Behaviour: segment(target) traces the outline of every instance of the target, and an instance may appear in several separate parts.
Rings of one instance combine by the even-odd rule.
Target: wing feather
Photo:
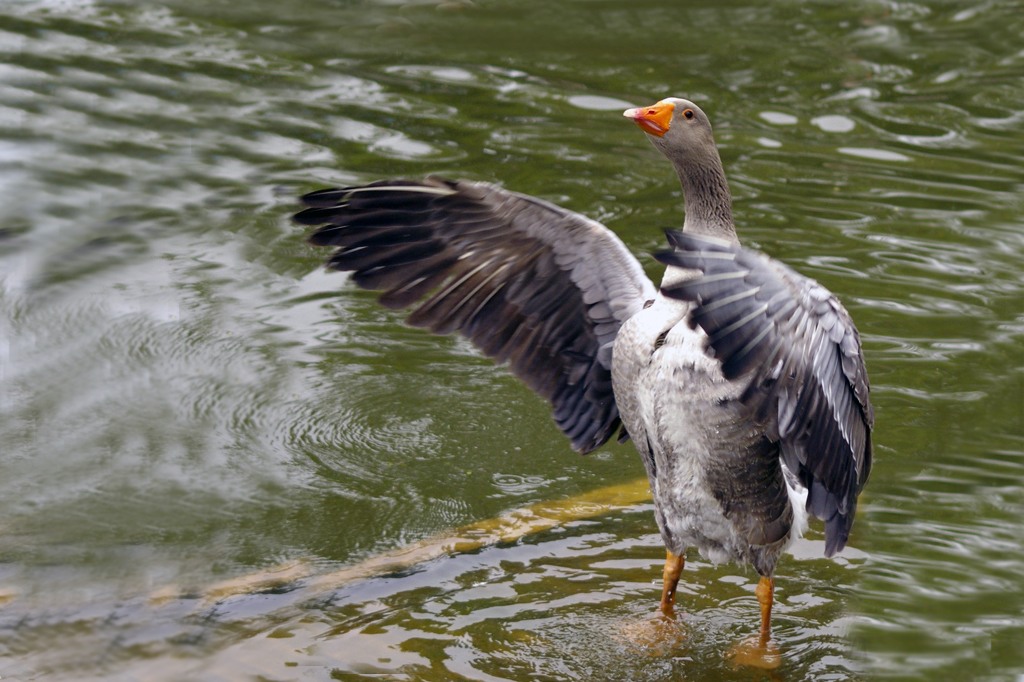
[[[611,231],[598,223],[544,201],[487,184],[429,178],[423,181],[382,181],[363,186],[315,191],[301,198],[307,207],[294,217],[298,223],[319,228],[309,238],[314,245],[336,248],[328,261],[329,268],[353,272],[353,281],[362,288],[380,291],[382,304],[394,308],[412,308],[406,322],[442,334],[460,332],[496,362],[507,362],[512,372],[552,404],[554,419],[578,451],[589,452],[606,442],[620,425],[610,379],[612,343],[622,323],[656,295],[655,289],[634,257]]]
[[[857,498],[870,472],[872,458],[871,433],[874,417],[869,395],[870,390],[857,330],[847,311],[827,289],[767,257],[728,242],[671,231],[667,234],[675,250],[657,254],[658,259],[671,266],[699,271],[700,275],[663,289],[666,295],[696,303],[689,322],[707,332],[709,349],[720,362],[726,379],[748,381],[741,400],[749,409],[751,418],[763,423],[767,434],[779,443],[782,460],[808,490],[808,511],[826,522],[826,555],[831,555],[845,547],[853,521]]]

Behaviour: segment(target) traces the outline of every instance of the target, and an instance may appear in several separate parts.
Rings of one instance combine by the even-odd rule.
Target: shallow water
[[[1024,280],[1024,50],[1024,15],[1014,3],[718,3],[676,9],[656,2],[334,2],[311,5],[184,0],[159,4],[51,1],[8,3],[0,12],[0,662],[4,679],[483,679],[1015,679],[1024,673]],[[535,502],[569,497],[643,475],[632,446],[610,446],[584,459],[571,453],[540,400],[461,341],[410,330],[322,263],[289,218],[296,194],[323,186],[430,173],[493,180],[601,219],[641,255],[660,247],[660,228],[680,223],[680,202],[670,170],[619,112],[671,93],[698,100],[714,121],[743,239],[822,282],[842,297],[862,331],[877,413],[876,460],[847,553],[835,561],[822,558],[818,527],[780,565],[775,633],[784,663],[772,673],[733,669],[723,653],[757,627],[752,572],[690,559],[679,591],[683,618],[674,627],[654,621],[662,552],[648,505],[641,503],[495,546],[324,589],[311,577],[211,600],[211,585],[301,561],[307,576],[324,575]]]

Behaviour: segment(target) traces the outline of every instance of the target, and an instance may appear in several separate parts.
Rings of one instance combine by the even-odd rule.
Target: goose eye
[[[683,115],[686,119],[692,119],[694,116],[694,111],[691,109],[688,109],[684,110]]]

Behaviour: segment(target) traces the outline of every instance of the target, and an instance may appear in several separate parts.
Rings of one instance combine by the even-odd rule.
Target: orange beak
[[[670,127],[675,105],[669,102],[659,102],[651,106],[629,109],[623,112],[624,116],[631,119],[648,134],[660,137],[664,135]]]

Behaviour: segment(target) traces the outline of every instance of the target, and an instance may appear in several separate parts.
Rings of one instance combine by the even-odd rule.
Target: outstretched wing
[[[308,208],[294,216],[297,222],[320,227],[309,239],[315,245],[337,247],[327,264],[334,269],[354,272],[353,280],[363,288],[383,291],[380,303],[393,308],[415,307],[406,321],[440,334],[459,332],[497,362],[507,362],[513,373],[552,404],[555,421],[579,452],[590,452],[606,442],[621,424],[611,387],[611,346],[621,324],[655,296],[655,288],[623,243],[603,225],[539,199],[510,192],[490,184],[429,178],[423,181],[381,181],[364,186],[316,191],[301,198]]]
[[[830,556],[844,547],[853,521],[857,497],[867,478],[872,461],[871,432],[874,418],[869,396],[869,385],[856,326],[839,301],[821,285],[762,255],[728,242],[671,231],[666,234],[676,250],[658,254],[658,259],[671,266],[701,271],[699,276],[663,290],[666,295],[697,303],[689,323],[700,326],[708,336],[708,344],[728,380],[749,376],[751,381],[740,400],[751,409],[751,418],[765,424],[769,438],[780,441],[782,460],[808,490],[808,510],[826,523],[826,555]]]

